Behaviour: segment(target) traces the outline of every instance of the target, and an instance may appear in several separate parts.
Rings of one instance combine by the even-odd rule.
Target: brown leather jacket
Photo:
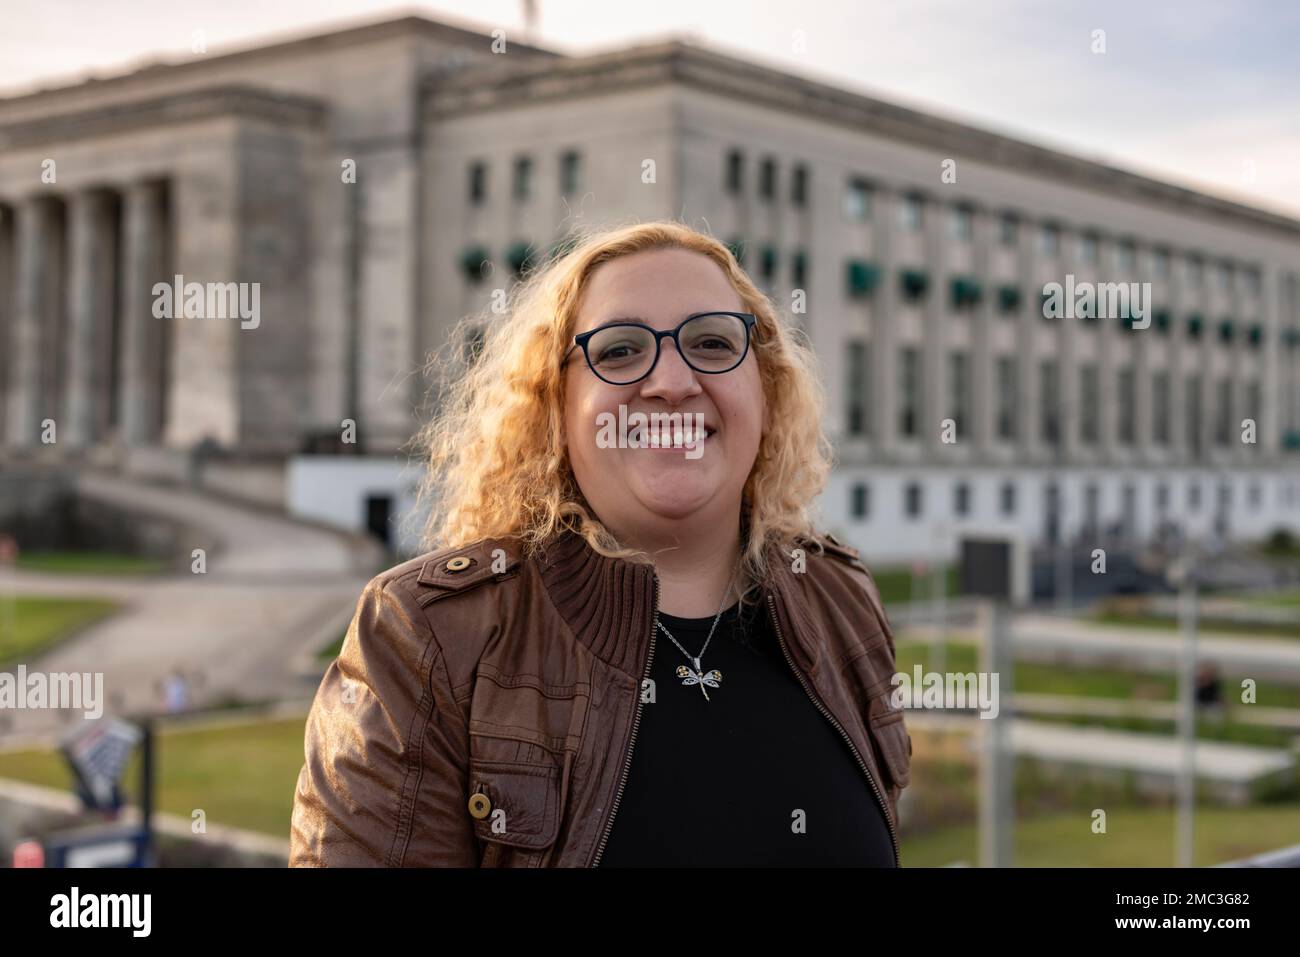
[[[323,677],[306,724],[305,762],[297,783],[291,826],[290,866],[443,866],[582,867],[598,865],[622,795],[640,720],[643,676],[649,674],[658,605],[658,579],[651,565],[602,557],[574,534],[555,539],[544,558],[522,560],[518,544],[505,538],[426,554],[377,576],[364,591],[340,655]],[[897,859],[897,800],[909,781],[911,742],[901,710],[891,708],[894,640],[874,582],[854,551],[827,536],[819,539],[826,553],[769,551],[772,583],[763,596],[785,656],[813,703],[842,734],[862,767],[864,791],[886,811]]]

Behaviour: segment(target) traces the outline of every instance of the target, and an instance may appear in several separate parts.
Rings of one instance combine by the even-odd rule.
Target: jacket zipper
[[[597,867],[602,856],[624,791],[629,772],[644,701],[643,692],[646,680],[649,676],[654,655],[659,609],[658,602],[659,582],[656,574],[654,581],[654,612],[649,639],[649,649],[642,678],[636,689],[637,704],[631,736],[619,785],[607,822],[591,866]]]
[[[822,703],[816,694],[808,685],[799,669],[795,665],[786,647],[775,608],[775,595],[768,594],[768,600],[770,619],[775,629],[779,644],[791,669],[808,695],[821,712],[840,733],[857,760],[872,789],[888,828],[895,853],[895,867],[901,867],[901,851],[898,837],[893,821],[878,785],[864,762],[858,750],[842,726]]]

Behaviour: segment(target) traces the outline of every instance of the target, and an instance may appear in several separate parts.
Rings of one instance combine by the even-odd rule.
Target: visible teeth
[[[685,429],[670,429],[652,430],[648,427],[638,426],[628,432],[628,443],[639,447],[666,448],[671,447],[675,448],[695,445],[713,435],[714,431],[710,429],[698,430],[693,427]]]

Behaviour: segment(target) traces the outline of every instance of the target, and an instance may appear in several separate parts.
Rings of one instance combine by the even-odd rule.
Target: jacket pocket
[[[470,812],[474,819],[474,831],[483,848],[482,867],[543,867],[549,860],[561,826],[566,799],[570,762],[568,754],[558,755],[525,743],[474,735],[472,741],[480,756],[472,756],[470,763]],[[503,760],[484,757],[484,753],[508,751],[516,744],[521,758]]]

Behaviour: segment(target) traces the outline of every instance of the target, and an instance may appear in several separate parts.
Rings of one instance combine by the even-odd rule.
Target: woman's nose
[[[651,392],[689,393],[699,389],[696,373],[685,361],[678,350],[673,340],[665,339],[662,344],[657,363],[643,382],[643,388]]]

